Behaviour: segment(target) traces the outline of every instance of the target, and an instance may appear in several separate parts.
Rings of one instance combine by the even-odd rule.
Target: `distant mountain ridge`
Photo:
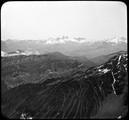
[[[15,51],[13,51],[8,53],[1,51],[1,56],[4,57],[14,56],[23,55],[28,55],[26,56],[34,54],[35,55],[39,55],[39,52],[38,51],[34,51],[34,52],[26,50],[26,51],[18,49]]]
[[[60,52],[66,55],[71,56],[86,56],[87,58],[91,58],[103,55],[109,54],[113,52],[117,52],[123,50],[127,51],[127,39],[124,37],[116,38],[118,37],[108,39],[100,40],[97,41],[84,38],[68,38],[67,36],[63,36],[63,37],[54,38],[50,38],[45,40],[11,40],[11,39],[4,41],[0,42],[2,43],[2,51],[8,53],[14,51],[15,51],[18,49],[25,50],[23,51],[29,50],[32,52],[36,51],[40,54],[55,52]]]

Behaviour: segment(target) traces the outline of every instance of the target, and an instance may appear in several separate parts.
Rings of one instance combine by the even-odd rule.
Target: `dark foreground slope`
[[[85,118],[116,118],[120,116],[124,117],[127,113],[128,109],[127,97],[128,91],[127,92],[128,86],[127,88],[128,83],[127,78],[127,53],[121,53],[116,55],[105,63],[97,67],[94,67],[84,71],[79,70],[64,77],[52,78],[45,81],[41,83],[34,84],[30,83],[13,88],[6,92],[2,96],[2,114],[9,118],[29,118],[36,119],[34,118],[46,119],[50,118],[55,119],[61,119],[66,118],[64,119],[72,118],[70,119]]]

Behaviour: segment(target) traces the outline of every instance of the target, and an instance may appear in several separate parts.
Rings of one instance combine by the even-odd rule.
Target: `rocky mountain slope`
[[[2,114],[9,118],[28,118],[36,119],[34,118],[47,119],[75,119],[80,118],[78,119],[97,118],[114,118],[123,117],[127,114],[128,108],[127,97],[128,99],[128,85],[127,66],[128,68],[127,61],[128,61],[127,52],[122,52],[115,55],[106,62],[96,67],[93,67],[87,70],[82,68],[83,69],[77,69],[66,76],[65,77],[61,76],[60,77],[47,79],[41,83],[30,83],[13,88],[6,92],[2,96]]]
[[[2,81],[3,81],[7,84],[8,88],[11,88],[24,83],[37,82],[41,82],[49,78],[54,78],[58,77],[62,75],[67,75],[69,71],[74,71],[74,69],[80,69],[84,68],[87,69],[95,65],[94,63],[88,60],[84,62],[86,63],[84,64],[78,59],[73,59],[70,57],[62,54],[58,52],[56,52],[40,55],[26,55],[19,53],[19,50],[17,54],[15,55],[11,53],[11,56],[6,57],[2,57],[2,75]],[[21,51],[21,52],[25,53],[22,51]]]

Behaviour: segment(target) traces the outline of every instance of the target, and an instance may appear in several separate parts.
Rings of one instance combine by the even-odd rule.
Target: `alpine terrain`
[[[113,55],[109,60],[104,63],[100,65],[91,67],[87,69],[82,65],[78,62],[73,60],[59,61],[59,60],[53,63],[52,61],[54,58],[52,59],[46,55],[43,56],[39,55],[37,56],[33,55],[29,57],[27,56],[20,56],[18,59],[17,56],[9,57],[8,61],[6,57],[2,58],[5,63],[2,67],[2,72],[4,84],[8,81],[18,80],[25,81],[27,80],[32,81],[36,81],[37,78],[39,82],[30,82],[25,84],[21,84],[5,91],[2,95],[2,104],[1,109],[4,116],[8,118],[19,119],[19,118],[24,119],[76,119],[99,118],[118,118],[123,117],[127,115],[128,107],[128,76],[127,71],[128,67],[127,63],[128,59],[127,52],[121,51]],[[62,73],[66,75],[61,75],[40,80],[41,76],[46,72],[45,65],[53,72],[59,71],[61,72],[67,69],[67,73]],[[53,64],[53,67],[50,67],[49,64]],[[6,68],[6,64],[10,64],[7,66],[10,68]],[[37,71],[39,77],[36,77]],[[83,67],[78,68],[79,65]],[[12,68],[12,66],[15,62],[15,64]],[[31,74],[34,77],[30,77]],[[6,79],[9,77],[11,79]],[[12,57],[16,57],[15,59]]]

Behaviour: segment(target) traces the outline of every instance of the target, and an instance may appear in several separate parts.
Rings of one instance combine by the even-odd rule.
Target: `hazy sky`
[[[71,1],[65,2],[66,1],[55,2],[57,1],[52,2],[48,1],[49,2],[8,2],[4,3],[1,9],[1,30],[2,40],[9,39],[46,39],[52,37],[54,38],[62,36],[67,36],[71,38],[76,37],[84,37],[90,39],[103,39],[115,37],[120,37],[122,36],[127,37],[127,7],[124,3],[120,2],[105,2],[107,1],[101,2],[94,1],[89,2],[83,1]]]

